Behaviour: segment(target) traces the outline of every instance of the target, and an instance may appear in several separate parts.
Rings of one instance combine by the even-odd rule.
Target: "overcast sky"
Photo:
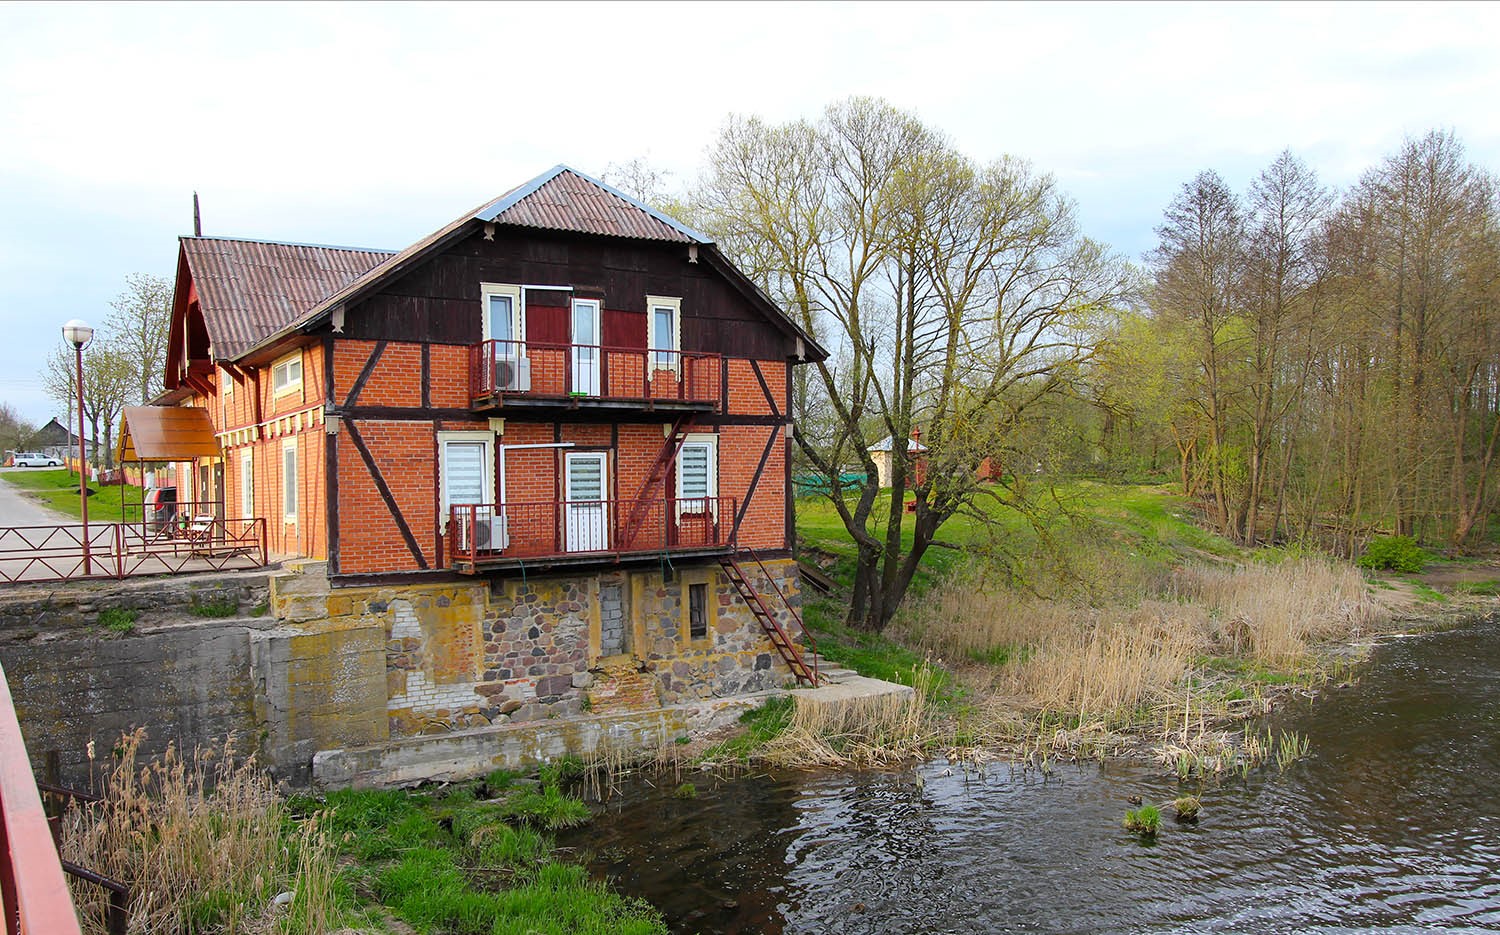
[[[177,236],[191,231],[191,192],[200,192],[206,234],[400,249],[476,204],[560,162],[594,174],[638,156],[686,181],[731,111],[781,120],[814,115],[851,93],[881,96],[945,131],[973,158],[1018,154],[1056,175],[1078,202],[1085,230],[1135,260],[1150,247],[1162,210],[1183,181],[1212,167],[1238,188],[1288,146],[1341,188],[1411,136],[1435,128],[1456,130],[1477,164],[1500,169],[1500,4],[837,4],[769,3],[126,5],[0,3],[0,397],[38,423],[62,411],[41,394],[36,371],[69,317],[101,322],[129,272],[174,275]]]

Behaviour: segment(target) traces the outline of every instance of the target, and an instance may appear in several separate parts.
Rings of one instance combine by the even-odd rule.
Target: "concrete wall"
[[[329,590],[323,563],[305,563],[275,578],[247,576],[71,586],[50,592],[0,592],[0,653],[38,771],[54,751],[66,782],[88,785],[90,740],[101,762],[123,732],[146,727],[145,754],[159,753],[172,741],[186,748],[218,744],[231,733],[291,786],[309,785],[318,753],[335,750],[398,751],[365,755],[353,765],[327,767],[328,782],[346,774],[371,783],[372,770],[393,756],[401,782],[421,773],[420,750],[434,751],[433,776],[456,754],[444,747],[406,741],[478,732],[506,749],[485,754],[495,763],[518,767],[526,756],[548,759],[578,742],[580,755],[596,749],[598,736],[571,723],[652,724],[655,728],[609,727],[625,747],[649,747],[649,731],[685,731],[725,700],[786,688],[794,679],[717,564],[546,576]],[[101,628],[97,613],[108,607],[137,608],[141,618],[129,634]],[[704,634],[692,635],[685,597],[696,583],[707,597]],[[769,573],[795,601],[798,578],[794,561],[768,562]],[[242,614],[222,620],[193,616],[191,608],[206,601],[237,604]],[[622,635],[612,643],[602,637],[607,624]],[[789,611],[782,625],[796,633]]]

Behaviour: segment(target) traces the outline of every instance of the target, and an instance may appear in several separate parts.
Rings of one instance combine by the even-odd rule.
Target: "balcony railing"
[[[733,498],[512,502],[451,506],[446,534],[449,557],[455,565],[475,566],[521,560],[580,558],[646,553],[727,549],[736,505]]]
[[[669,404],[717,407],[721,397],[721,359],[720,354],[573,344],[553,344],[530,341],[487,340],[471,348],[470,367],[471,400],[474,406],[491,405],[501,397],[586,403],[590,401],[627,403],[643,405]]]

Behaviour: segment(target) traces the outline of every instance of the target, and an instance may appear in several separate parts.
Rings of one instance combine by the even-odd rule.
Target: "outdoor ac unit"
[[[529,391],[531,387],[530,362],[529,358],[506,355],[495,358],[495,388],[500,391]]]
[[[458,548],[460,552],[479,551],[502,551],[508,547],[508,528],[505,516],[492,516],[476,519],[461,513],[457,518]]]

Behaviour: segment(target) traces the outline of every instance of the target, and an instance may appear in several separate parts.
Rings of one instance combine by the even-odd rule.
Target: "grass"
[[[1122,823],[1125,829],[1144,837],[1153,838],[1157,835],[1160,827],[1160,811],[1158,807],[1153,805],[1146,805],[1136,809],[1127,811]]]
[[[98,622],[103,628],[122,635],[132,632],[139,617],[139,611],[132,609],[113,607],[102,610],[98,615]]]
[[[131,885],[129,915],[133,931],[310,933],[329,931],[361,919],[350,891],[336,877],[333,848],[322,814],[294,817],[252,757],[240,757],[229,744],[187,758],[171,747],[163,758],[146,765],[136,758],[145,731],[139,730],[122,738],[107,769],[103,801],[68,810],[64,818],[62,856]],[[107,932],[107,905],[103,889],[70,879],[84,932]],[[274,898],[285,891],[294,894],[289,905],[275,907]]]
[[[375,903],[419,933],[485,935],[515,933],[625,933],[629,935],[652,935],[666,931],[658,912],[641,901],[625,898],[590,878],[582,867],[557,861],[552,840],[541,830],[589,816],[583,802],[563,796],[557,783],[567,768],[550,770],[538,789],[517,782],[513,775],[500,770],[477,782],[422,792],[345,790],[330,793],[324,805],[343,866],[340,874],[354,892]]]
[[[238,613],[239,607],[236,601],[225,599],[215,599],[193,603],[190,608],[190,613],[194,616],[202,618],[226,618],[234,616]]]
[[[77,475],[63,469],[8,471],[0,475],[8,482],[33,493],[37,499],[52,509],[69,516],[82,518],[79,503],[79,481]],[[89,497],[89,512],[91,521],[117,522],[123,519],[122,503],[139,504],[143,495],[142,488],[130,485],[117,485],[103,486],[95,484],[89,488],[96,492]]]
[[[870,676],[911,684],[920,670],[930,679],[928,745],[1007,747],[1026,761],[1062,754],[1106,755],[1124,745],[1113,737],[1122,731],[1183,745],[1217,725],[1265,713],[1275,692],[1290,686],[1315,686],[1343,671],[1320,647],[1374,630],[1386,618],[1358,570],[1299,547],[1247,551],[1199,527],[1188,504],[1164,488],[1077,482],[1059,490],[1051,524],[1040,532],[1014,516],[997,512],[993,529],[968,517],[943,528],[941,537],[967,547],[967,557],[948,549],[930,552],[900,615],[882,635],[853,630],[842,623],[844,607],[836,596],[807,602],[803,616],[826,658]],[[846,587],[852,580],[855,552],[833,508],[824,501],[798,501],[799,535],[825,570]],[[1247,758],[1221,751],[1203,756],[1243,766]],[[1011,538],[1005,557],[991,550],[997,535]],[[1251,758],[1256,765],[1276,758],[1274,752]]]

